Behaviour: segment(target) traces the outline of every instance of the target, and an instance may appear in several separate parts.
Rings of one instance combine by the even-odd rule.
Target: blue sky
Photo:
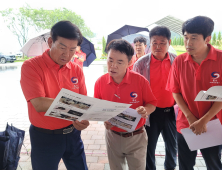
[[[220,0],[188,0],[184,1],[180,0],[156,0],[152,1],[148,0],[71,0],[73,1],[67,0],[60,1],[52,0],[40,0],[36,1],[32,0],[8,0],[0,3],[0,11],[9,8],[18,8],[24,6],[26,2],[33,8],[42,8],[52,10],[52,9],[64,7],[75,12],[79,15],[84,19],[87,26],[90,27],[93,32],[97,34],[98,37],[106,36],[121,27],[126,24],[131,25],[144,27],[168,15],[174,16],[182,20],[186,20],[195,16],[199,15],[203,15],[208,16],[214,20],[215,24],[215,31],[222,30],[222,23],[220,11],[221,11],[221,5],[219,4]],[[4,23],[2,18],[0,16],[0,38],[5,41],[0,41],[0,46],[5,51],[12,50],[19,50],[20,46],[18,45],[17,40],[8,29]],[[30,33],[30,38],[36,34],[34,33]]]

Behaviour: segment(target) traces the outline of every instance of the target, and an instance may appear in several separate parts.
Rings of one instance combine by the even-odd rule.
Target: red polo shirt
[[[150,70],[150,85],[153,93],[157,100],[157,107],[164,108],[173,106],[175,102],[171,92],[170,92],[165,89],[169,73],[171,66],[170,58],[168,52],[167,55],[165,59],[163,61],[155,59],[153,56],[154,55],[151,55]]]
[[[25,61],[22,66],[21,71],[21,81],[20,81],[23,92],[28,104],[28,109],[29,117],[30,121],[34,126],[46,129],[51,129],[51,130],[63,128],[72,124],[71,121],[64,120],[52,117],[44,116],[45,112],[37,112],[31,103],[30,100],[35,98],[42,97],[55,98],[61,89],[65,88],[74,92],[85,95],[87,94],[83,72],[81,68],[77,65],[70,62],[63,66],[62,68],[52,60],[48,54],[49,50],[47,50],[41,55]],[[78,79],[78,81],[73,81],[73,79]]]
[[[75,52],[75,56],[76,54],[79,58],[84,59],[85,62],[86,58],[86,54],[85,53],[81,51],[82,52]],[[83,62],[80,61],[76,58],[74,58],[74,62],[78,64],[82,69],[83,67]]]
[[[137,53],[136,55],[133,55],[132,60],[131,58],[132,62],[131,65],[129,67],[130,70],[133,70],[133,66],[135,62],[140,58],[137,57]],[[145,56],[145,53],[144,54]]]
[[[210,87],[215,86],[222,85],[222,51],[216,49],[212,46],[208,44],[210,50],[207,56],[200,65],[193,61],[192,57],[187,53],[182,54],[177,57],[174,61],[170,71],[169,78],[167,84],[166,89],[174,93],[180,93],[192,114],[198,119],[204,116],[211,107],[214,102],[193,101],[200,90],[208,90]],[[179,110],[177,121],[177,130],[179,133],[181,129],[190,127],[186,118],[180,109]],[[221,122],[221,110],[217,115]],[[219,76],[214,75],[219,73]]]
[[[110,101],[122,103],[132,104],[129,108],[135,109],[140,106],[144,106],[149,103],[156,106],[156,102],[157,102],[152,92],[148,81],[144,77],[139,74],[128,69],[121,83],[119,84],[115,83],[112,78],[108,73],[102,76],[96,81],[94,89],[94,97],[97,98]],[[141,127],[145,124],[146,119],[142,118],[141,118],[136,129],[140,128]],[[125,130],[115,127],[113,127],[112,130],[120,132],[126,132]]]

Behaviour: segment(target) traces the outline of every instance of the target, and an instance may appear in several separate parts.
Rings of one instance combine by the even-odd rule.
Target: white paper
[[[107,101],[94,98],[82,95],[63,88],[59,93],[45,114],[45,116],[49,116],[72,121],[75,120],[79,120],[79,121],[83,120],[100,121],[106,121],[122,112],[131,106],[131,104],[126,104]]]
[[[187,128],[181,130],[181,132],[185,139],[187,143],[190,150],[192,151],[196,150],[210,147],[220,145],[222,144],[222,126],[218,118],[207,123],[207,132],[200,135],[197,135],[193,133],[191,129]]]
[[[206,91],[200,91],[196,97],[194,101],[222,101],[222,86],[214,86],[210,88]]]
[[[120,128],[125,130],[129,132],[135,131],[136,128],[141,118],[141,116],[142,115],[138,114],[138,112],[134,109],[129,108],[125,110],[121,113],[114,117],[109,120],[108,121],[113,125]]]

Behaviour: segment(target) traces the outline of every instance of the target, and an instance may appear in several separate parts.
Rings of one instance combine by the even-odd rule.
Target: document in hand
[[[205,148],[216,146],[222,144],[222,126],[218,118],[207,123],[207,132],[200,135],[197,135],[193,133],[191,129],[187,128],[181,130],[181,132],[185,139],[187,143],[190,150],[192,151]]]
[[[214,86],[210,88],[206,91],[200,91],[196,97],[194,101],[222,101],[222,86]]]
[[[107,101],[94,98],[82,95],[63,88],[59,93],[45,114],[45,116],[49,116],[61,119],[63,119],[71,121],[79,120],[79,121],[83,120],[100,121],[106,121],[115,116],[121,113],[125,110],[131,106],[131,104],[126,104]]]
[[[135,130],[137,126],[139,121],[140,121],[141,117],[135,109],[134,109],[129,108],[125,110],[121,113],[114,117],[109,120],[108,121],[113,125],[120,128],[125,130],[129,132],[135,131]]]

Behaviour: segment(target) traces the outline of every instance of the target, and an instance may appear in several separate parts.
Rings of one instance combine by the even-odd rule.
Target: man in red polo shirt
[[[81,46],[77,46],[76,51],[71,60],[71,61],[76,63],[77,64],[82,68],[83,68],[83,63],[86,59],[86,54],[81,50]]]
[[[75,25],[68,21],[60,21],[51,28],[51,36],[48,40],[48,44],[50,48],[41,55],[25,61],[22,66],[21,73],[21,85],[23,92],[28,104],[28,111],[31,124],[30,129],[31,151],[32,170],[53,170],[58,169],[59,163],[62,157],[67,169],[88,170],[87,166],[85,156],[83,143],[80,136],[82,130],[86,128],[89,124],[89,122],[85,120],[80,122],[77,121],[73,122],[52,117],[44,116],[46,112],[61,89],[65,88],[77,93],[85,95],[87,94],[83,72],[78,66],[70,62],[71,57],[74,55],[77,45],[81,44],[83,38],[79,28]]]
[[[179,111],[177,119],[177,134],[178,150],[179,170],[191,170],[194,168],[197,151],[190,151],[185,140],[181,133],[181,129],[189,127],[197,136],[207,131],[206,125],[210,120],[215,118],[216,114],[222,110],[222,102],[204,102],[200,101],[196,102],[194,100],[199,91],[203,90],[207,91],[210,87],[215,86],[222,85],[222,64],[222,51],[215,49],[209,42],[211,38],[211,34],[214,28],[214,23],[210,18],[202,16],[197,16],[184,22],[182,26],[182,32],[184,36],[184,42],[187,53],[181,54],[175,59],[170,72],[166,89],[172,92],[175,100],[179,106]],[[220,146],[215,146],[210,148],[200,149],[208,169],[213,170],[222,170],[221,157],[221,153]]]
[[[166,85],[169,72],[172,64],[176,56],[168,51],[171,41],[171,34],[170,30],[166,27],[162,26],[155,27],[149,32],[151,52],[138,60],[134,65],[133,71],[137,72],[146,77],[146,78],[150,83],[152,91],[157,100],[157,106],[155,111],[150,115],[149,122],[147,122],[145,127],[148,137],[147,155],[146,170],[156,170],[155,159],[155,152],[157,143],[160,133],[162,134],[164,140],[166,153],[164,165],[165,170],[171,170],[175,169],[176,165],[177,153],[176,130],[176,123],[174,109],[173,107],[175,102],[171,92],[165,90]]]
[[[146,43],[147,43],[147,39],[145,37],[141,36],[137,37],[134,39],[134,48],[136,53],[137,54],[133,56],[131,60],[132,60],[131,65],[129,67],[130,70],[134,69],[133,68],[134,63],[141,57],[145,55],[145,50],[147,46]]]
[[[102,76],[97,80],[95,84],[94,97],[101,99],[115,102],[132,104],[130,108],[138,110],[137,111],[139,115],[140,113],[142,117],[139,122],[134,132],[128,133],[124,130],[120,128],[113,126],[108,122],[104,122],[106,129],[106,135],[105,135],[108,157],[111,170],[125,170],[126,166],[126,159],[130,170],[145,170],[146,160],[147,136],[145,130],[143,126],[146,120],[145,118],[155,110],[156,100],[150,88],[149,82],[142,76],[126,68],[130,66],[132,57],[134,52],[133,48],[130,43],[124,40],[112,40],[107,47],[108,54],[107,61],[108,73]]]

